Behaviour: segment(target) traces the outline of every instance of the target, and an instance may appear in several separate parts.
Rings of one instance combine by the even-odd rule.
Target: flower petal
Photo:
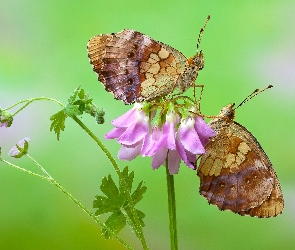
[[[214,130],[208,125],[205,122],[202,117],[198,116],[197,116],[195,120],[195,124],[194,127],[198,134],[201,142],[202,142],[203,146],[204,146],[209,142],[209,138],[215,136],[216,134]]]
[[[115,126],[116,127],[125,128],[129,127],[129,125],[133,123],[136,115],[136,111],[137,112],[139,111],[134,107],[121,116],[117,118],[112,121],[111,120],[111,124]]]
[[[142,157],[143,156],[150,156],[148,152],[151,150],[155,142],[154,142],[152,134],[148,133],[147,133],[144,138],[143,140],[143,144],[141,150]]]
[[[165,143],[166,141],[163,135],[163,131],[161,130],[157,127],[153,127],[152,132],[152,134],[150,138],[148,138],[150,144],[148,149],[147,146],[148,145],[143,145],[144,149],[141,150],[144,150],[144,156],[151,156],[155,154]]]
[[[118,138],[124,133],[126,129],[124,128],[115,128],[113,129],[109,132],[106,134],[105,133],[105,138],[106,140]]]
[[[191,153],[192,152],[186,151],[187,158],[189,163],[190,163],[190,166],[189,167],[193,169],[196,169],[196,159],[197,159],[196,155]]]
[[[165,123],[163,128],[163,132],[166,137],[167,148],[171,150],[175,150],[176,149],[175,138],[175,131],[174,124],[172,123]]]
[[[7,127],[8,126],[8,122],[3,122],[5,123],[0,123],[0,127]]]
[[[19,147],[20,146],[22,149],[24,146],[26,140],[27,142],[31,139],[29,137],[25,137],[25,138],[21,140],[17,143]]]
[[[181,158],[177,150],[169,150],[168,155],[168,166],[170,175],[175,174],[177,174],[179,170],[180,166]]]
[[[8,155],[14,156],[20,153],[20,152],[16,146],[13,146],[8,153]]]
[[[155,169],[159,168],[159,167],[165,163],[165,160],[167,156],[167,148],[165,147],[163,147],[159,149],[152,157],[152,168]]]
[[[186,150],[187,150],[194,154],[204,154],[205,152],[205,150],[194,127],[191,127],[191,124],[184,124],[182,123],[179,128],[178,131],[179,140]],[[188,123],[192,122],[190,121],[186,122]]]
[[[132,160],[137,157],[140,153],[141,145],[142,147],[141,142],[133,147],[127,147],[122,145],[118,153],[118,158],[122,160],[128,161]]]
[[[190,162],[188,158],[185,150],[183,146],[180,142],[176,140],[176,147],[179,154],[181,158],[187,166],[193,169],[195,169],[194,165]]]
[[[167,137],[163,135],[158,141],[154,141],[156,142],[154,143],[152,148],[150,150],[147,155],[150,156],[151,156],[157,153],[157,150],[158,152],[161,148],[165,147],[167,150],[166,141]]]
[[[118,141],[121,144],[128,145],[132,145],[144,138],[144,137],[148,132],[148,123],[146,122],[138,122],[131,124],[119,138]]]

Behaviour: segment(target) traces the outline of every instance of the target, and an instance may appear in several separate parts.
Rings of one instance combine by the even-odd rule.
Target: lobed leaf
[[[50,127],[50,131],[54,130],[54,131],[57,136],[58,141],[60,137],[60,132],[63,131],[64,131],[65,125],[65,120],[67,116],[64,111],[65,110],[62,110],[57,113],[51,116],[50,119],[52,122]]]
[[[133,226],[136,225],[136,221],[133,216],[125,191],[124,186],[127,185],[127,189],[130,194],[132,189],[134,178],[134,172],[128,172],[128,167],[125,167],[121,173],[122,179],[119,184],[119,187],[117,187],[111,176],[105,177],[103,178],[102,183],[100,187],[105,196],[96,196],[92,206],[97,209],[94,215],[98,215],[106,213],[111,213],[106,222],[106,226],[107,225],[116,233],[120,232],[126,224],[126,220],[130,224],[133,230],[137,230]],[[131,195],[132,200],[134,205],[140,201],[143,197],[143,195],[146,191],[146,187],[143,185],[143,181],[141,181]],[[145,215],[141,210],[135,209],[139,222],[142,227],[145,225],[143,221]],[[109,232],[105,230],[101,230],[106,239],[110,238]]]

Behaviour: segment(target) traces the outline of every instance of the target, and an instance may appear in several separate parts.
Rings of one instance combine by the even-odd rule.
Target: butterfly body
[[[210,204],[215,204],[220,210],[228,210],[243,215],[247,215],[259,217],[272,217],[281,213],[284,205],[282,193],[279,182],[274,169],[269,159],[257,140],[245,127],[234,121],[234,104],[230,104],[222,109],[219,116],[209,123],[210,127],[217,133],[206,146],[206,153],[202,156],[200,164],[198,168],[198,175],[200,178],[200,194],[204,196]]]
[[[204,60],[202,52],[198,53],[193,57],[188,59],[180,52],[170,46],[155,40],[137,31],[126,29],[118,33],[104,34],[93,37],[88,43],[88,55],[94,71],[98,74],[98,78],[103,84],[108,92],[113,92],[115,99],[121,100],[126,104],[151,100],[165,96],[170,93],[176,88],[182,93],[194,84],[199,71],[204,67]]]

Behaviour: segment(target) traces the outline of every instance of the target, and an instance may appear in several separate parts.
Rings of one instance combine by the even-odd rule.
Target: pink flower
[[[132,160],[139,155],[152,157],[152,168],[156,169],[165,164],[166,157],[168,161],[169,174],[174,174],[178,173],[181,160],[190,168],[195,169],[196,155],[205,154],[205,146],[210,137],[214,136],[215,132],[205,123],[202,117],[198,116],[194,117],[191,113],[185,118],[181,119],[179,115],[173,109],[169,109],[164,117],[160,114],[156,124],[152,127],[150,116],[146,114],[146,110],[142,104],[136,104],[133,108],[123,115],[111,122],[116,127],[104,136],[107,139],[116,139],[122,146],[118,153],[118,157],[123,160]]]
[[[174,119],[173,123],[168,115],[162,131],[152,131],[157,134],[154,145],[147,155],[153,157],[152,165],[153,169],[155,169],[165,164],[166,157],[168,157],[168,166],[170,174],[174,174],[178,173],[180,165],[181,159],[189,168],[195,169],[196,155],[204,154],[205,152],[204,145],[199,137],[201,137],[203,141],[209,141],[208,135],[214,136],[214,131],[205,123],[201,117],[196,117],[196,119],[190,118],[181,121],[181,122],[176,134],[175,132],[175,128],[179,123],[179,119]],[[208,131],[208,134],[203,133],[199,136],[198,131],[204,131]],[[200,118],[204,123],[199,122]],[[198,123],[196,126],[196,121],[198,119]]]
[[[26,154],[27,154],[28,150],[28,142],[30,139],[29,137],[25,137],[25,138],[19,141],[16,146],[15,146],[10,150],[8,154],[12,154],[10,155],[15,158],[19,158]]]
[[[147,135],[149,126],[149,119],[142,110],[142,105],[137,103],[133,108],[121,116],[111,122],[111,124],[115,126],[115,128],[105,135],[105,139],[113,139],[118,138],[118,142],[122,145],[121,149],[119,150],[118,157],[122,160],[132,160],[140,154],[140,150],[143,142],[144,137]]]
[[[7,127],[8,126],[8,122],[6,121],[7,122],[0,123],[0,127]]]
[[[148,136],[149,140],[146,139],[142,148],[142,156],[152,156],[152,168],[156,169],[165,164],[166,157],[168,157],[168,166],[170,174],[174,174],[177,173],[180,165],[181,158],[177,150],[177,144],[175,136],[176,134],[175,128],[179,122],[179,117],[175,113],[170,111],[166,116],[166,121],[163,126],[162,129],[158,127],[154,127],[151,134]]]

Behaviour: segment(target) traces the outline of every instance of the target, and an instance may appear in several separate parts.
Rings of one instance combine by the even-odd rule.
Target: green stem
[[[34,158],[27,154],[25,155],[34,162],[41,170],[44,174],[46,174],[49,179],[53,179],[47,171],[37,162]]]
[[[174,176],[172,175],[170,175],[168,165],[168,158],[166,158],[166,177],[167,181],[168,201],[169,221],[170,238],[170,242],[171,250],[177,250],[178,248],[177,230],[176,219],[176,202],[175,198],[174,181]]]
[[[124,246],[128,249],[134,249],[130,246],[115,233],[111,230],[102,222],[90,211],[81,203],[68,192],[58,183],[51,177],[46,177],[25,169],[13,164],[1,158],[0,157],[0,161],[26,173],[40,178],[50,182],[56,186],[59,189],[67,196],[85,212],[93,219],[103,228],[106,230],[117,240]],[[28,157],[35,162],[42,170],[45,173],[49,176],[50,176],[44,168],[40,165],[30,156]]]
[[[43,97],[39,97],[37,98],[33,98],[22,100],[3,110],[8,110],[14,107],[23,103],[25,103],[21,108],[11,115],[13,115],[13,116],[20,112],[22,110],[30,104],[35,101],[44,100],[48,100],[56,103],[63,107],[65,106],[60,102],[52,98]]]
[[[0,157],[0,161],[1,161],[6,164],[21,171],[39,178],[49,181],[49,178],[35,173],[26,169],[22,168],[7,161],[1,158]]]
[[[76,116],[71,117],[80,125],[83,130],[85,130],[88,134],[98,145],[108,158],[113,166],[119,178],[119,180],[123,187],[129,204],[130,206],[131,212],[134,219],[136,225],[134,226],[133,227],[133,231],[134,229],[135,233],[140,240],[142,244],[143,249],[147,250],[148,249],[149,249],[146,242],[138,216],[134,207],[134,203],[132,199],[125,180],[123,177],[121,172],[115,160],[112,156],[111,154],[99,139],[87,128],[85,124],[80,121]],[[133,224],[131,219],[128,219],[132,227],[132,224]]]

